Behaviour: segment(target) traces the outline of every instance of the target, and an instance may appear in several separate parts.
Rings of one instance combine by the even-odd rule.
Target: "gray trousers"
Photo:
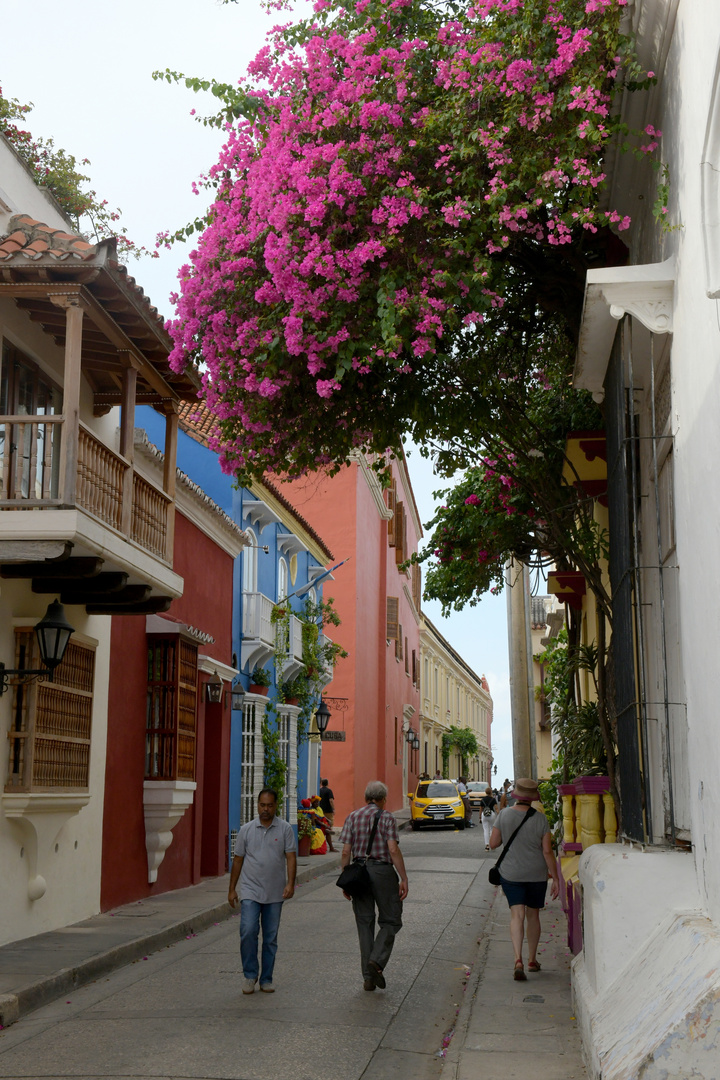
[[[399,898],[399,879],[394,867],[390,864],[367,861],[367,867],[372,885],[372,892],[352,900],[360,947],[362,973],[364,978],[370,977],[369,961],[373,960],[381,969],[385,968],[391,954],[395,937],[402,927],[402,902]],[[376,936],[376,907],[379,929]]]

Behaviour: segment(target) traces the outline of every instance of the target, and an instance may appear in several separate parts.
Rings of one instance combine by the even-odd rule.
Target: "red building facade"
[[[233,675],[232,639],[233,563],[244,541],[240,529],[195,486],[180,474],[177,495],[174,568],[184,579],[184,592],[163,615],[113,616],[112,620],[100,907],[104,910],[158,893],[177,889],[225,872],[227,859],[228,781],[230,749],[230,681]],[[223,680],[218,702],[209,701],[208,682]]]
[[[363,458],[330,478],[317,474],[288,484],[294,506],[321,533],[338,558],[351,560],[335,572],[335,580],[325,585],[325,597],[332,597],[342,624],[330,634],[348,651],[348,658],[340,661],[324,696],[331,710],[330,731],[344,733],[344,741],[323,741],[320,771],[335,792],[336,824],[363,803],[366,782],[380,778],[389,788],[388,808],[402,808],[409,790],[415,790],[420,757],[407,740],[409,730],[418,731],[420,578],[418,567],[401,570],[400,565],[416,551],[422,531],[404,459],[392,461],[392,486],[383,491],[376,474]]]

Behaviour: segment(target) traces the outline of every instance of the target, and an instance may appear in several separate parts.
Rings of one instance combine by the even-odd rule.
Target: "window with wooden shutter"
[[[392,516],[388,521],[388,543],[390,547],[395,546],[396,540],[396,534],[395,530],[396,516],[395,518],[397,497],[396,490],[396,483],[394,480],[391,487],[386,492],[387,505],[388,510],[392,512]]]
[[[89,788],[89,772],[94,678],[95,647],[71,638],[62,662],[55,670],[53,682],[43,679],[14,686],[12,722],[9,734],[10,756],[6,791],[83,791]],[[16,668],[39,668],[41,664],[36,636],[33,627],[16,629]]]
[[[405,672],[406,674],[410,674],[410,659],[408,645],[408,640],[405,636],[404,643]]]
[[[421,568],[418,563],[412,563],[412,579],[411,583],[413,600],[416,610],[420,612],[422,598],[421,591],[422,585]]]
[[[412,650],[412,684],[417,687],[418,677],[418,666],[416,652],[415,650]]]
[[[148,640],[148,688],[147,697],[145,778],[149,780],[195,780],[197,680],[197,645],[178,636],[166,637],[151,635]]]
[[[395,556],[396,564],[400,564],[404,561],[405,557],[404,553],[405,549],[405,518],[403,502],[398,500],[395,505]]]
[[[399,597],[388,596],[386,599],[386,639],[389,641],[396,640],[398,636],[399,616]]]
[[[398,634],[395,643],[395,658],[400,661],[403,659],[403,631],[402,624],[398,624]]]

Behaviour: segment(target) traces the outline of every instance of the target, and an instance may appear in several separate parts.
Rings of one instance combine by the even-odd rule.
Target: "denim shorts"
[[[519,882],[509,881],[501,877],[501,886],[510,907],[521,905],[531,908],[540,909],[544,908],[547,885],[547,881]]]

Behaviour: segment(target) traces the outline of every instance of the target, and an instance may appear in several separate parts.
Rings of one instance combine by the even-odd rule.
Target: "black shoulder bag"
[[[366,865],[367,858],[369,858],[380,818],[383,812],[382,807],[376,814],[370,834],[365,856],[356,858],[347,866],[343,869],[336,882],[337,886],[351,897],[358,897],[371,891],[371,880]]]
[[[499,870],[500,865],[507,854],[516,836],[527,820],[537,812],[534,808],[530,807],[524,815],[522,820],[506,844],[500,857],[494,865],[490,869],[488,875],[488,879],[491,884],[496,885],[501,884],[501,876]]]

